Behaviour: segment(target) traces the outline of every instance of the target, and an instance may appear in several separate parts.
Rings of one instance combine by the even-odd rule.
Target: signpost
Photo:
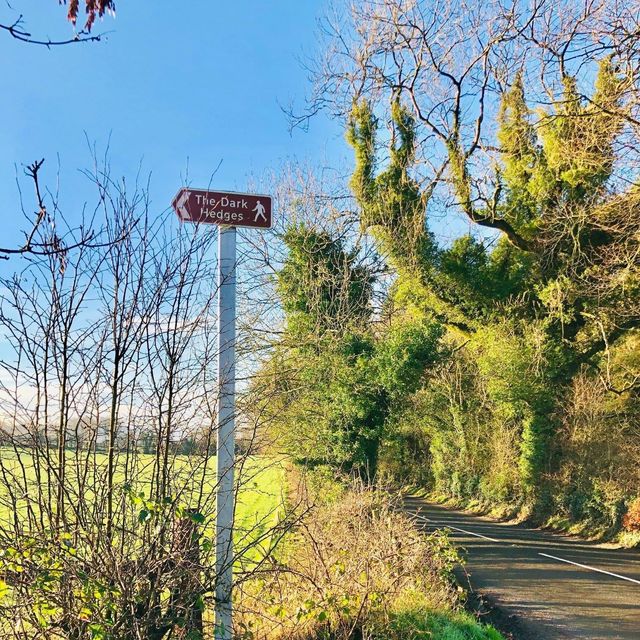
[[[196,223],[209,223],[234,227],[271,228],[272,198],[266,195],[261,195],[182,188],[175,197],[172,204],[181,220]]]
[[[182,222],[216,224],[220,226],[218,241],[218,382],[219,388],[217,410],[217,478],[216,501],[216,549],[215,640],[232,640],[233,535],[234,495],[235,419],[236,261],[236,227],[270,228],[272,224],[272,200],[271,196],[182,188],[175,197],[172,205]]]

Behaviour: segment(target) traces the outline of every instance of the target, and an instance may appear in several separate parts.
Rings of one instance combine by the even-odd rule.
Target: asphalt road
[[[466,563],[466,574],[460,570],[458,578],[466,582],[474,600],[483,602],[489,620],[511,632],[516,640],[561,640],[569,639],[610,640],[640,640],[640,553],[633,550],[616,550],[543,531],[502,523],[429,504],[418,498],[407,498],[406,509],[416,515],[418,523],[426,529],[448,528],[455,543],[462,548]]]

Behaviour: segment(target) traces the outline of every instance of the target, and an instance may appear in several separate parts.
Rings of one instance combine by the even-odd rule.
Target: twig
[[[48,48],[54,46],[60,46],[77,43],[96,42],[101,41],[104,34],[100,34],[92,35],[84,30],[76,33],[74,37],[64,40],[39,39],[35,38],[27,31],[23,27],[23,17],[21,14],[14,23],[9,25],[0,23],[0,28],[10,34],[13,38],[22,42],[43,46]]]

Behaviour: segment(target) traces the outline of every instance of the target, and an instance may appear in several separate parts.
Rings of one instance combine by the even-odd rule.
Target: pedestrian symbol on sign
[[[267,219],[265,215],[265,208],[260,201],[259,199],[254,209],[252,210],[257,213],[256,214],[253,222],[257,222],[259,218],[261,218],[265,220],[266,223]]]

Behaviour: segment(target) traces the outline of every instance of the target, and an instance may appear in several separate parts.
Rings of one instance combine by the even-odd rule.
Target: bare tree
[[[59,260],[60,268],[64,270],[65,259],[69,251],[89,244],[96,239],[96,232],[81,225],[70,231],[71,240],[65,239],[56,227],[55,214],[50,212],[47,207],[43,190],[40,179],[40,172],[44,163],[44,158],[27,166],[24,173],[31,179],[35,193],[36,206],[37,210],[31,215],[24,213],[30,225],[28,230],[24,231],[24,242],[19,247],[0,247],[0,259],[8,260],[12,256],[22,255],[31,256],[54,256]],[[54,201],[53,208],[60,218],[60,213],[57,209],[57,205]]]
[[[55,203],[52,211],[48,211],[44,199],[44,191],[40,179],[40,172],[45,160],[40,159],[27,166],[25,172],[33,182],[36,199],[36,213],[27,216],[29,227],[24,233],[24,242],[18,247],[0,247],[0,259],[9,259],[12,255],[37,256],[54,255],[58,257],[62,268],[68,251],[90,243],[95,239],[92,234],[80,228],[80,232],[71,243],[66,242],[56,229],[56,218]],[[74,33],[73,37],[57,39],[38,37],[27,31],[23,14],[21,14],[11,22],[0,21],[0,30],[5,32],[20,42],[44,46],[48,48],[77,43],[98,42],[104,36],[90,33],[96,18],[101,18],[107,13],[115,15],[115,3],[111,0],[86,0],[84,4],[87,18],[83,29]],[[75,27],[81,4],[79,0],[70,0],[67,18]],[[59,4],[66,4],[66,0],[60,0]],[[47,227],[47,232],[43,234],[43,227]],[[8,9],[12,7],[7,3]]]
[[[499,212],[498,205],[503,194],[499,173],[495,172],[501,148],[495,136],[501,97],[519,72],[525,76],[528,100],[541,106],[540,127],[551,115],[542,110],[558,98],[568,77],[579,78],[578,93],[581,100],[594,100],[587,88],[601,59],[612,55],[620,72],[630,77],[621,106],[593,104],[595,111],[614,111],[635,129],[638,122],[637,50],[638,8],[634,4],[623,6],[614,1],[603,0],[584,5],[570,1],[553,3],[542,0],[531,3],[494,1],[485,3],[425,2],[418,0],[377,0],[352,3],[346,11],[337,11],[322,24],[327,52],[309,68],[315,88],[305,112],[289,114],[295,127],[322,109],[348,121],[354,102],[371,101],[380,116],[388,117],[387,105],[401,99],[418,123],[416,172],[425,185],[447,184],[460,209],[473,223],[503,232],[515,246],[528,251],[540,249],[533,240],[524,236]],[[633,170],[638,149],[637,140],[621,139],[619,149],[625,149],[626,167]]]
[[[214,547],[212,530],[217,482],[215,471],[216,341],[214,229],[180,225],[172,213],[151,217],[146,184],[126,189],[103,165],[86,174],[96,185],[99,207],[108,222],[98,235],[101,242],[80,243],[61,269],[57,255],[47,255],[1,283],[0,325],[6,344],[0,364],[0,411],[2,415],[2,455],[0,459],[0,547],[9,551],[0,567],[0,574],[12,596],[0,603],[0,628],[4,637],[31,638],[42,630],[54,637],[81,639],[103,632],[122,639],[164,638],[171,634],[202,633],[203,611],[211,606],[217,578],[213,560]],[[291,522],[279,507],[239,520],[235,558],[238,584],[260,569]],[[238,456],[238,495],[241,502],[275,459],[257,462],[249,445]],[[179,444],[196,431],[205,445],[185,455]],[[142,434],[151,434],[152,447],[142,442]]]

